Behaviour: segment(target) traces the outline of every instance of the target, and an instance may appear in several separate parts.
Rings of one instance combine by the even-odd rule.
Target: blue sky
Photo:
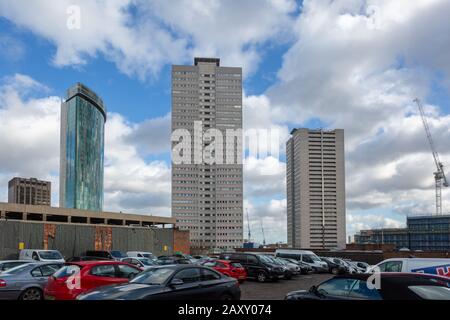
[[[281,150],[293,127],[344,128],[346,133],[347,230],[350,235],[362,228],[385,226],[396,227],[404,225],[406,214],[426,213],[434,211],[433,163],[413,98],[417,96],[424,102],[434,137],[444,164],[450,163],[449,130],[450,114],[450,40],[446,34],[436,38],[435,33],[449,28],[450,5],[444,0],[435,2],[398,0],[395,5],[387,0],[350,1],[236,0],[223,1],[177,0],[177,6],[158,0],[111,0],[106,9],[104,1],[20,1],[2,1],[0,8],[0,132],[5,138],[0,143],[0,151],[9,150],[19,144],[21,148],[11,153],[0,152],[0,184],[4,186],[12,175],[32,175],[53,181],[53,204],[57,204],[59,141],[59,99],[70,85],[79,81],[89,86],[102,97],[108,108],[105,190],[106,209],[165,215],[170,215],[170,159],[168,137],[170,126],[170,64],[191,64],[194,56],[220,56],[223,65],[244,67],[244,128],[277,128],[281,133],[280,146]],[[251,160],[245,167],[245,207],[249,208],[253,229],[259,230],[260,221],[267,225],[266,236],[270,242],[286,241],[285,157],[283,151],[278,159],[264,158]],[[81,8],[81,30],[67,30],[67,7],[74,4]],[[33,125],[37,137],[27,140],[21,132],[28,132]],[[450,211],[450,197],[444,191],[444,211]],[[0,201],[6,197],[6,190],[0,188]],[[27,161],[31,156],[36,160],[33,166]],[[270,176],[261,174],[263,170],[273,172]]]

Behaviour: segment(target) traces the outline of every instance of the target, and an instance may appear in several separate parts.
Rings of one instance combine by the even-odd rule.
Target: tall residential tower
[[[61,112],[60,183],[60,207],[98,211],[102,211],[103,205],[104,148],[104,128],[106,120],[106,110],[102,100],[91,90],[82,84],[78,83],[72,87],[68,89],[66,100],[62,103]]]
[[[346,235],[345,183],[344,142],[344,132],[341,128],[332,131],[301,129],[294,129],[286,145],[287,168],[287,222],[288,244],[293,247],[319,249],[345,248]]]
[[[172,132],[180,131],[188,132],[193,138],[189,141],[183,141],[185,145],[192,147],[192,153],[186,162],[180,163],[172,162],[172,214],[177,220],[177,225],[182,229],[190,231],[191,247],[193,251],[204,252],[214,249],[230,249],[242,246],[243,240],[243,178],[242,155],[242,69],[235,67],[221,67],[219,58],[195,58],[193,66],[172,66]],[[217,140],[210,134],[216,128],[223,136],[224,145],[227,130],[236,132],[236,142],[217,149]],[[212,163],[207,160],[211,156],[221,160]],[[216,146],[213,152],[207,153],[202,151]],[[234,161],[226,161],[227,155]]]

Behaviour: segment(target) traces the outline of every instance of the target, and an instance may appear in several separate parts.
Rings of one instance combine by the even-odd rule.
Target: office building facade
[[[102,100],[91,90],[82,84],[78,83],[67,90],[67,96],[61,108],[60,187],[60,206],[64,208],[82,209],[96,211],[102,211],[103,205],[104,152],[104,128],[106,120],[106,109]]]
[[[396,249],[404,249],[428,251],[446,251],[450,250],[450,215],[441,215],[437,216],[429,215],[423,215],[419,216],[411,216],[407,217],[407,228],[361,230],[355,237],[355,244],[394,244]]]
[[[346,240],[345,174],[344,151],[344,131],[340,129],[330,131],[303,129],[293,129],[286,145],[287,171],[287,223],[288,245],[292,247],[301,248],[322,249],[345,248]]]
[[[195,58],[194,66],[174,65],[172,69],[172,138],[177,131],[188,132],[193,139],[182,142],[193,151],[186,161],[176,163],[172,157],[172,214],[177,220],[177,224],[181,230],[190,230],[191,246],[193,251],[204,252],[216,249],[228,250],[237,247],[241,247],[243,242],[243,178],[242,153],[242,69],[235,67],[222,67],[218,58]],[[223,148],[219,146],[211,133],[211,129],[218,130],[223,136]],[[236,140],[231,144],[224,143],[227,132],[236,132]],[[180,141],[172,141],[173,149]],[[212,156],[217,161],[210,161]]]
[[[32,205],[36,205],[51,206],[51,182],[47,181],[42,181],[35,178],[24,178],[16,177],[9,181],[8,186],[8,202],[10,203]]]

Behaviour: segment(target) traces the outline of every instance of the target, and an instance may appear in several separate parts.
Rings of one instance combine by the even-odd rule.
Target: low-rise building
[[[407,248],[411,250],[434,251],[443,251],[450,250],[450,215],[438,215],[436,216],[427,215],[423,216],[413,216],[407,217],[407,228],[398,228],[362,230],[355,237],[355,244],[393,244],[397,250],[403,248]]]

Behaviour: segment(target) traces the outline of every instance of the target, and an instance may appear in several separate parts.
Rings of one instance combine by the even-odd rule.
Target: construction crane
[[[263,223],[261,220],[261,227],[263,240],[263,244],[265,247],[266,243],[264,231]]]
[[[440,160],[432,138],[431,132],[428,123],[421,101],[417,98],[413,101],[417,103],[422,120],[425,130],[431,149],[435,164],[437,169],[434,173],[436,194],[436,215],[442,215],[442,186],[447,187],[449,186],[444,170],[444,166]]]
[[[247,218],[248,234],[248,242],[251,242],[251,237],[250,222],[249,218],[248,207],[246,210]]]

